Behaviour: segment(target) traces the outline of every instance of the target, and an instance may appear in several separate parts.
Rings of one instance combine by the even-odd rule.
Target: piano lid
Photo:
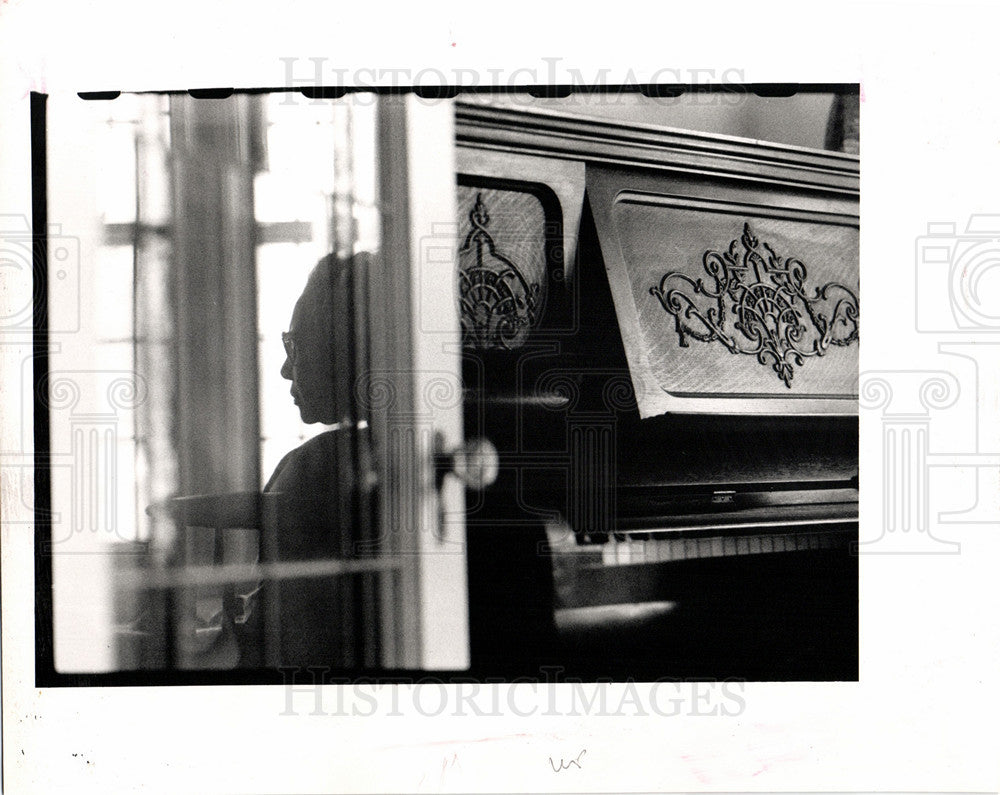
[[[796,186],[592,165],[587,168],[587,189],[641,417],[646,418],[670,412],[713,414],[852,415],[857,413],[859,316],[858,209],[856,192]]]

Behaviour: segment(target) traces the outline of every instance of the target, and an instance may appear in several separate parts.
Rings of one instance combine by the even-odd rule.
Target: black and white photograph
[[[239,681],[275,683],[311,668],[336,676],[461,672],[463,676],[653,680],[667,678],[852,681],[858,676],[858,347],[859,86],[618,87],[583,95],[544,86],[525,92],[428,97],[425,92],[230,92],[93,95],[35,100],[36,122],[44,121],[47,227],[79,233],[47,240],[48,358],[35,360],[36,417],[48,413],[51,486],[38,546],[52,570],[37,568],[39,619],[51,608],[51,641],[39,635],[39,676],[125,673],[130,684]]]
[[[1000,229],[996,25],[986,3],[845,4],[810,10],[788,3],[605,7],[212,3],[0,1],[0,478],[2,787],[11,792],[620,793],[995,793],[996,573],[1000,545]]]

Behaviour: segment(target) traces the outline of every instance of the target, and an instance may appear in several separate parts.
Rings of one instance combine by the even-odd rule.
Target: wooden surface
[[[558,204],[561,250],[560,263],[564,271],[564,282],[569,283],[574,277],[573,269],[576,259],[577,238],[584,199],[585,182],[583,162],[532,156],[462,145],[462,134],[457,132],[456,162],[459,183],[482,184],[485,179],[495,184],[502,184],[522,190],[543,185],[554,195]],[[460,225],[467,220],[460,207]]]
[[[529,157],[586,169],[589,204],[595,218],[642,418],[665,413],[856,415],[857,345],[828,348],[824,357],[812,357],[795,370],[794,387],[789,387],[752,358],[710,348],[680,359],[670,338],[673,320],[648,292],[652,279],[672,270],[698,270],[705,250],[726,248],[749,220],[763,241],[770,243],[779,255],[798,258],[807,266],[809,288],[838,280],[858,296],[858,231],[859,160],[853,155],[546,111],[491,107],[458,102],[456,112],[456,139],[463,156],[497,163],[506,158]]]
[[[733,353],[720,339],[704,341],[691,336],[690,331],[708,332],[706,324],[688,314],[680,314],[687,334],[682,345],[676,318],[654,290],[679,290],[692,299],[689,305],[704,314],[718,310],[717,301],[702,294],[719,288],[708,269],[710,252],[733,255],[740,264],[748,251],[801,262],[806,277],[802,284],[809,295],[829,288],[832,299],[817,303],[821,311],[831,317],[838,297],[859,294],[857,204],[850,200],[802,195],[775,188],[757,189],[683,175],[650,174],[631,170],[588,167],[588,192],[641,415],[649,417],[668,412],[747,414],[854,414],[857,410],[858,342],[827,347],[822,356],[784,357],[790,364],[787,379],[774,370],[772,358]],[[727,330],[745,351],[754,348],[754,341],[734,330],[736,300],[731,294],[723,300]],[[769,275],[760,274],[760,282],[769,288],[778,286]],[[821,335],[808,323],[807,342]],[[749,272],[745,283],[755,283],[759,275]]]
[[[840,153],[629,122],[620,122],[552,111],[491,107],[458,102],[456,106],[456,139],[459,145],[500,152],[532,154],[558,160],[585,161],[592,164],[617,164],[652,170],[667,169],[710,177],[721,177],[747,184],[800,186],[809,191],[821,190],[829,194],[856,197],[858,190],[859,159],[855,156]]]

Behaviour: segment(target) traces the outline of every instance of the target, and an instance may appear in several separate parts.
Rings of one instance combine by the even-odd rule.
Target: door
[[[78,433],[82,415],[49,400],[49,420],[59,449],[93,437],[114,454],[112,463],[77,450],[68,477],[55,479],[50,502],[61,523],[39,525],[43,540],[60,543],[39,593],[54,589],[56,661],[51,660],[51,636],[39,640],[52,677],[86,671],[252,669],[271,682],[283,665],[315,665],[333,670],[464,669],[469,663],[463,484],[448,468],[463,444],[455,227],[453,106],[408,97],[363,95],[319,102],[293,93],[211,99],[124,96],[102,104],[70,98],[75,124],[56,112],[46,132],[53,165],[48,186],[54,221],[90,232],[80,255],[80,293],[88,296],[73,347],[49,360],[49,381],[68,371],[84,396],[105,394],[110,351],[137,387],[135,405],[114,415],[102,435]],[[70,528],[68,520],[95,512],[76,508],[77,482],[95,483],[119,502],[100,527]],[[67,533],[100,554],[101,571],[71,551]],[[52,329],[66,322],[63,302],[53,301]],[[57,299],[60,275],[50,262],[49,287]],[[94,145],[81,152],[73,144],[82,136]]]

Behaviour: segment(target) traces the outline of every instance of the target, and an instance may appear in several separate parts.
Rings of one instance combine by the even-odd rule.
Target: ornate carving
[[[537,282],[529,285],[516,265],[496,250],[495,243],[486,228],[490,219],[481,194],[477,194],[476,202],[469,214],[472,227],[460,250],[460,255],[475,252],[474,262],[460,266],[459,285],[462,329],[465,343],[481,349],[503,348],[512,349],[520,346],[537,319],[539,290]]]
[[[830,346],[847,346],[859,339],[859,300],[849,288],[831,281],[809,293],[805,283],[808,271],[799,259],[779,257],[767,243],[761,243],[745,222],[741,239],[732,241],[727,251],[705,251],[702,265],[711,281],[701,278],[696,280],[676,271],[667,272],[650,292],[674,318],[680,346],[688,347],[688,337],[703,342],[719,341],[732,354],[755,356],[761,364],[769,366],[790,389],[794,366],[801,366],[806,357],[823,356]]]

